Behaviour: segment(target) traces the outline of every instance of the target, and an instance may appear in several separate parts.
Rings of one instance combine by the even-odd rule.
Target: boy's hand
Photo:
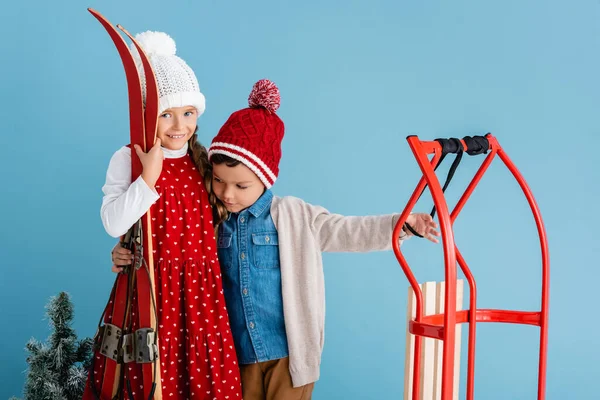
[[[439,243],[439,240],[435,237],[441,235],[437,229],[438,225],[429,214],[425,213],[415,213],[410,215],[409,216],[406,222],[418,233],[428,240],[432,241],[434,243]],[[405,232],[409,235],[413,235],[411,231],[405,228]]]
[[[112,272],[118,273],[122,272],[124,266],[132,264],[134,256],[131,251],[121,246],[119,241],[112,251],[112,260],[113,264],[112,268]]]

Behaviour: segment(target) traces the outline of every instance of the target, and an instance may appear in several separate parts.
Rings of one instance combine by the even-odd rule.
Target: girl
[[[195,74],[183,60],[175,55],[176,49],[174,41],[165,33],[147,32],[135,36],[147,55],[155,72],[158,85],[160,106],[156,143],[146,155],[136,144],[135,149],[143,165],[142,175],[131,183],[131,147],[122,147],[113,155],[107,171],[101,215],[105,229],[111,236],[118,237],[126,233],[131,226],[150,209],[152,210],[153,253],[155,262],[155,281],[158,316],[158,328],[162,397],[171,399],[241,399],[239,370],[223,294],[220,267],[216,252],[212,213],[203,179],[208,163],[206,151],[197,141],[197,120],[205,108],[205,99],[199,88]],[[132,394],[141,393],[140,364],[128,363],[129,380],[132,385]]]
[[[275,198],[270,189],[277,177],[285,125],[276,114],[280,101],[278,88],[271,81],[263,80],[256,83],[249,98],[250,107],[233,113],[213,140],[208,153],[213,168],[211,196],[220,216],[217,245],[223,274],[224,291],[241,372],[244,400],[273,399],[310,399],[314,384],[318,380],[323,343],[325,304],[321,251],[351,251],[360,252],[391,249],[392,231],[400,215],[346,217],[330,213],[322,207],[312,205],[293,197]],[[417,232],[437,243],[437,225],[428,214],[412,214],[407,221]],[[121,266],[128,263],[131,257],[128,250],[117,247],[112,261]],[[401,240],[411,234],[403,233]]]

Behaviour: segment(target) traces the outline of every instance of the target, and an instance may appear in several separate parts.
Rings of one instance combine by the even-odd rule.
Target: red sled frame
[[[442,368],[442,400],[453,400],[454,373],[455,331],[456,324],[469,323],[466,399],[473,400],[476,329],[477,322],[495,322],[532,325],[540,327],[540,334],[537,400],[545,400],[545,393],[549,304],[549,257],[546,233],[538,206],[524,178],[506,154],[494,136],[488,133],[485,137],[489,144],[489,153],[451,213],[449,211],[442,188],[434,170],[443,155],[443,148],[439,141],[422,141],[416,136],[406,137],[423,175],[402,213],[393,233],[392,244],[395,255],[414,292],[416,300],[416,311],[415,318],[409,322],[409,332],[415,335],[412,392],[412,400],[419,400],[420,374],[420,356],[423,336],[444,341]],[[533,213],[538,232],[542,258],[541,311],[524,311],[489,309],[477,309],[477,291],[475,279],[454,241],[452,225],[492,161],[497,155],[519,183]],[[426,186],[430,190],[438,216],[444,255],[446,289],[443,314],[425,316],[423,310],[423,294],[418,282],[400,250],[398,238],[406,220]],[[457,261],[468,282],[470,295],[469,310],[456,311]],[[464,139],[459,141],[466,151],[467,145]],[[433,153],[431,160],[427,157]]]

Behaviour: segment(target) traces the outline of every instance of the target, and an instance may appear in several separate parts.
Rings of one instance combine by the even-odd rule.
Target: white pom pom
[[[148,57],[152,55],[169,56],[176,54],[176,46],[175,42],[168,34],[161,32],[145,31],[147,32],[140,33],[135,36],[136,41],[138,42]]]

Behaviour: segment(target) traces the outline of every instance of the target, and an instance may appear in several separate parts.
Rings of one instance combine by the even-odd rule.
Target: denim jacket
[[[217,247],[223,278],[223,287],[237,353],[240,364],[248,364],[278,359],[288,356],[288,346],[284,321],[278,239],[278,235],[270,211],[273,195],[269,189],[250,207],[238,213],[231,213],[226,221],[219,227]]]

